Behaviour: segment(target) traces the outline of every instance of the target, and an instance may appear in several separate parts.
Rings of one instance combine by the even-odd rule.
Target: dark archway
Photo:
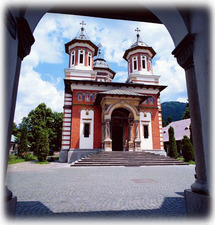
[[[128,128],[129,126],[129,120],[131,120],[130,113],[127,109],[121,108],[117,108],[112,112],[111,119],[111,131],[112,147],[112,151],[127,151],[128,149],[127,142],[128,144],[129,136]]]

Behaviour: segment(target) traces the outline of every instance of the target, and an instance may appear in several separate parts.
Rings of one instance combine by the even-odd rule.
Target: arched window
[[[137,56],[133,57],[133,70],[136,71],[138,67],[137,61],[137,57],[135,57]]]
[[[147,99],[141,104],[148,104],[148,99]]]
[[[141,62],[143,71],[144,70],[146,69],[146,56],[141,56]]]
[[[84,57],[85,53],[84,55],[85,51],[83,50],[79,50],[79,64],[84,65]]]
[[[154,99],[155,98],[152,97],[148,98],[148,103],[151,105],[155,104],[154,103]]]
[[[77,101],[83,101],[83,93],[82,92],[78,92],[77,95]]]
[[[74,50],[71,54],[71,66],[74,66],[75,64],[75,52]]]
[[[85,96],[85,100],[86,102],[90,102],[90,93],[86,93]]]
[[[90,53],[88,53],[88,66],[91,66],[92,58],[92,54]]]
[[[96,95],[98,94],[94,93],[92,95],[92,100],[94,103],[96,99]]]

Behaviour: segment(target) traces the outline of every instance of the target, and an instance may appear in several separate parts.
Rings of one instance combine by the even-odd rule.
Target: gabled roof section
[[[140,103],[141,103],[146,100],[146,99],[150,97],[151,96],[148,96],[140,94],[125,90],[117,89],[113,90],[112,90],[104,92],[100,92],[97,94],[95,103],[98,104],[100,103],[103,97],[108,96],[123,96],[127,97],[138,98],[136,99],[140,101]]]
[[[136,93],[125,90],[117,89],[113,90],[112,90],[104,92],[100,92],[99,94],[104,95],[121,95],[136,96],[140,96],[142,97],[143,95]]]
[[[167,126],[163,128],[163,140],[164,142],[168,142],[169,141],[169,137],[168,130],[170,127],[170,126],[174,128],[174,134],[176,141],[182,140],[183,136],[185,135],[189,137],[190,139],[190,131],[189,127],[191,123],[191,122],[190,118],[182,120],[172,122]]]

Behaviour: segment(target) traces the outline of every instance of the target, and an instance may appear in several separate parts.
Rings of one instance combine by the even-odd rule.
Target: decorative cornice
[[[194,38],[194,34],[190,34],[192,33],[188,34],[184,37],[184,38],[172,52],[172,53],[177,60],[178,64],[183,68],[186,70],[193,66],[193,58]]]
[[[136,88],[144,89],[142,88],[151,89],[158,89],[160,92],[166,88],[168,86],[160,85],[147,84],[137,83],[128,83],[110,82],[100,82],[92,80],[78,80],[68,79],[64,79],[65,87],[66,87],[66,91],[71,91],[71,85],[75,85],[94,86],[99,86],[120,88],[122,87],[133,88],[133,90]]]

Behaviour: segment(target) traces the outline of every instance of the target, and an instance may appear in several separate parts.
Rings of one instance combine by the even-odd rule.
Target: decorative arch
[[[129,112],[133,114],[134,118],[134,120],[139,120],[139,113],[137,109],[135,109],[137,108],[133,106],[124,101],[118,101],[120,102],[116,102],[115,104],[109,106],[109,107],[105,113],[104,117],[106,118],[104,119],[111,119],[112,112],[116,109],[119,108],[124,108],[128,110]]]

